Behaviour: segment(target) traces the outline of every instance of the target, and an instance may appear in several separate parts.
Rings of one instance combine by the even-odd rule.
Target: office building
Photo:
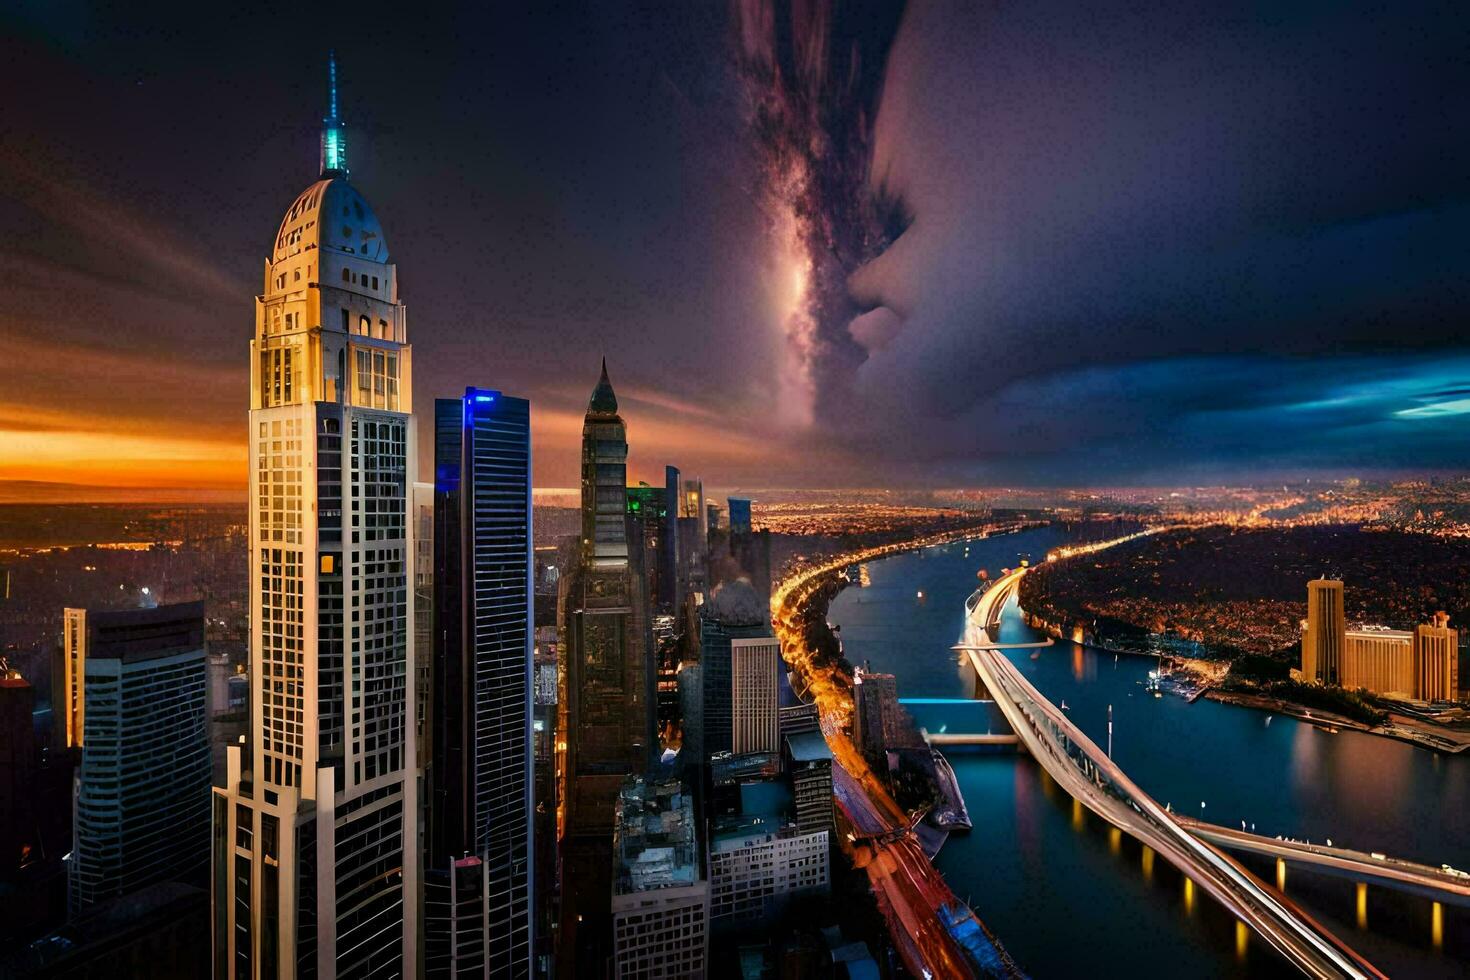
[[[785,769],[791,781],[794,800],[794,818],[798,830],[805,833],[819,830],[832,831],[834,824],[833,797],[833,756],[821,732],[802,732],[785,737]]]
[[[368,202],[350,182],[333,65],[329,116],[324,120],[320,177],[292,199],[267,256],[252,345],[249,429],[250,737],[244,749],[230,748],[226,785],[214,800],[213,960],[216,977],[405,976],[416,971],[419,908],[414,639],[412,470],[417,464],[405,312],[382,227]]]
[[[1305,680],[1333,684],[1341,684],[1342,658],[1346,632],[1343,582],[1337,580],[1313,580],[1308,583],[1308,613],[1303,636],[1302,659],[1302,673]]]
[[[81,669],[86,629],[86,609],[67,608],[63,610],[63,641],[52,669],[52,688],[54,743],[58,748],[79,748],[81,744],[84,718],[84,685]]]
[[[529,402],[494,391],[470,388],[461,399],[435,401],[434,617],[431,712],[435,720],[424,860],[425,975],[529,977],[533,961],[533,862],[534,758],[532,736],[533,675],[531,469]]]
[[[729,530],[732,535],[749,534],[752,530],[752,513],[751,500],[747,498],[728,497],[727,501]]]
[[[660,574],[666,583],[665,592],[669,604],[666,610],[677,618],[683,615],[685,590],[681,575],[681,541],[678,503],[680,498],[681,474],[677,467],[670,465],[665,467],[665,527],[660,558],[663,564]]]
[[[791,671],[785,670],[778,688],[780,696],[779,721],[779,732],[782,738],[795,734],[820,731],[820,716],[817,704],[813,701],[803,701],[791,687]]]
[[[691,758],[700,761],[707,760],[711,754],[734,751],[733,672],[733,644],[736,639],[761,640],[773,645],[768,604],[761,601],[748,582],[737,580],[723,584],[700,609],[700,723],[697,731],[685,731],[685,740],[695,750]],[[779,646],[775,646],[774,657],[779,657]],[[778,751],[778,746],[772,745],[770,751]]]
[[[672,566],[666,553],[672,540],[667,532],[668,524],[667,488],[641,483],[627,488],[627,510],[630,532],[630,546],[640,549],[645,591],[652,611],[672,612],[674,605]]]
[[[68,703],[80,702],[82,754],[75,797],[74,841],[69,872],[69,908],[74,917],[84,916],[90,908],[160,882],[181,881],[202,884],[208,866],[211,780],[203,603],[194,602],[147,609],[116,611],[68,610],[67,622],[79,628]]]
[[[627,542],[626,431],[605,364],[590,399],[583,426],[581,532],[575,564],[560,580],[559,614],[565,670],[566,745],[562,867],[563,873],[559,969],[578,974],[604,971],[612,955],[609,911],[615,807],[624,779],[644,772],[656,752],[652,642],[644,582],[630,556]]]
[[[708,952],[709,884],[700,874],[701,855],[692,796],[678,780],[651,782],[633,778],[625,786],[619,798],[614,851],[615,863],[611,904],[614,941],[614,975],[620,978],[681,978],[706,976]]]
[[[765,929],[795,895],[825,892],[829,886],[829,836],[826,830],[801,831],[795,821],[792,794],[780,781],[749,782],[740,786],[741,805],[739,814],[715,817],[711,822],[708,862],[710,886],[710,918],[712,929],[718,932]]]
[[[1458,630],[1449,627],[1449,617],[1443,612],[1437,612],[1431,624],[1422,624],[1415,628],[1413,642],[1413,665],[1414,697],[1426,701],[1456,700],[1460,695]]]
[[[732,736],[731,751],[737,755],[752,753],[775,753],[779,751],[779,707],[778,684],[781,679],[779,641],[772,637],[734,638],[730,640]]]

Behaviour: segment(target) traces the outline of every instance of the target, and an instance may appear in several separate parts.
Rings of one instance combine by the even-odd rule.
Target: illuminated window
[[[335,555],[329,554],[323,554],[320,558],[320,570],[321,574],[330,575],[335,573]]]

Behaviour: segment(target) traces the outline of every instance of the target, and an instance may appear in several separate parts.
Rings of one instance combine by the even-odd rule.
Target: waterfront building
[[[1419,625],[1414,632],[1413,647],[1413,676],[1415,697],[1425,701],[1454,700],[1460,697],[1458,631],[1448,626],[1449,618],[1443,611],[1436,613],[1432,623]]]
[[[826,892],[830,884],[829,837],[827,830],[800,831],[794,819],[792,793],[782,782],[774,780],[741,784],[739,814],[715,817],[711,823],[708,863],[710,886],[710,919],[713,930],[725,932],[767,927],[795,895]]]
[[[731,705],[732,720],[731,751],[735,754],[779,752],[779,709],[778,682],[780,678],[780,644],[774,637],[734,638],[730,639]]]
[[[581,528],[576,564],[560,579],[559,619],[565,668],[566,745],[562,867],[561,968],[577,974],[604,971],[612,955],[609,911],[615,805],[624,779],[643,773],[657,751],[651,629],[643,581],[630,557],[627,542],[626,470],[627,432],[604,364],[590,400],[583,426]]]
[[[1339,684],[1350,689],[1364,688],[1374,693],[1416,697],[1413,665],[1413,633],[1381,627],[1365,627],[1357,629],[1348,629],[1344,634]]]
[[[1308,587],[1308,618],[1302,621],[1302,676],[1305,681],[1339,685],[1349,689],[1365,689],[1373,693],[1426,701],[1452,700],[1458,697],[1458,631],[1448,626],[1448,617],[1442,612],[1436,614],[1432,623],[1419,625],[1412,632],[1371,625],[1348,630],[1343,623],[1343,584],[1337,581],[1312,581]]]
[[[1343,583],[1338,580],[1319,579],[1308,582],[1308,613],[1303,635],[1302,660],[1302,673],[1305,680],[1333,684],[1341,683],[1342,656],[1346,633]]]
[[[529,402],[497,392],[470,387],[461,398],[435,401],[434,602],[432,715],[435,719],[424,858],[425,974],[430,977],[473,974],[502,977],[529,977],[533,961],[533,868],[534,757],[532,735],[533,676],[531,458]]]
[[[216,977],[404,976],[415,972],[418,941],[418,818],[413,579],[414,534],[409,473],[417,461],[405,311],[381,224],[367,201],[350,182],[333,68],[329,112],[322,130],[320,175],[287,208],[267,257],[252,342],[249,431],[250,739],[229,751],[226,784],[214,799],[213,960]]]
[[[615,976],[622,978],[681,978],[705,976],[708,957],[709,883],[700,873],[700,848],[692,796],[677,779],[657,782],[630,779],[620,794],[615,835],[615,862],[612,900]]]
[[[733,676],[732,672],[734,640],[763,640],[773,648],[772,658],[779,657],[779,647],[771,636],[769,609],[758,597],[748,582],[737,580],[723,584],[699,610],[700,626],[700,724],[697,732],[686,731],[686,742],[691,734],[695,737],[693,758],[701,763],[714,753],[733,751],[734,745]],[[768,751],[778,751],[778,746],[772,744]]]
[[[158,882],[203,880],[208,863],[211,780],[203,603],[193,602],[146,609],[114,611],[68,610],[68,622],[79,626],[75,671],[65,700],[80,702],[82,755],[77,777],[74,813],[74,840],[69,870],[69,905],[72,916],[83,916],[91,907],[131,894]]]
[[[833,797],[833,756],[824,736],[815,730],[788,735],[784,738],[785,750],[785,767],[792,784],[795,820],[798,831],[807,832],[819,830],[832,831],[834,824]]]
[[[853,689],[854,707],[851,737],[860,750],[870,757],[877,757],[892,747],[898,747],[903,741],[901,707],[898,703],[896,681],[893,675],[860,670],[855,672]]]

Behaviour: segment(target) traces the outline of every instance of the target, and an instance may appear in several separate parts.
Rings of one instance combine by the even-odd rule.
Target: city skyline
[[[34,7],[0,15],[0,78],[46,79],[43,98],[18,100],[18,140],[0,143],[0,318],[13,360],[0,415],[0,975],[224,978],[901,977],[1009,980],[1130,970],[1142,976],[1430,977],[1470,960],[1470,686],[1470,470],[1460,416],[1470,415],[1469,250],[1459,243],[1470,142],[1459,133],[1460,11],[1085,7],[769,0],[519,10],[260,9],[226,32],[196,12]]]
[[[626,414],[649,451],[629,460],[633,478],[658,483],[658,458],[675,457],[713,486],[1050,485],[1163,483],[1458,470],[1467,360],[1454,326],[1464,317],[1464,142],[1448,119],[1465,67],[1448,56],[1454,13],[1423,34],[1413,14],[1334,11],[1241,22],[1205,8],[1126,16],[1098,8],[1082,25],[1042,8],[1023,18],[935,8],[851,12],[806,26],[831,37],[805,88],[769,68],[794,56],[750,41],[762,4],[584,11],[580,22],[545,12],[419,20],[402,48],[319,11],[303,15],[314,28],[263,44],[253,20],[224,38],[184,12],[160,32],[110,14],[7,13],[13,82],[44,80],[55,100],[96,110],[86,129],[72,126],[43,99],[13,107],[17,139],[0,157],[11,191],[0,220],[9,240],[0,277],[14,299],[3,327],[27,365],[4,398],[0,491],[15,500],[180,496],[238,499],[245,486],[244,387],[234,368],[249,329],[235,302],[257,276],[266,215],[314,155],[327,38],[339,48],[356,177],[395,229],[395,253],[417,269],[412,314],[423,349],[417,410],[492,373],[537,402],[538,486],[573,487],[585,363],[608,355]],[[835,148],[819,160],[791,156],[802,126],[816,125]],[[1175,37],[1175,57],[1150,59],[1152,38]],[[851,90],[831,82],[846,63],[861,63]],[[837,265],[811,264],[822,234]],[[794,204],[782,174],[817,196]],[[791,226],[808,204],[821,227]],[[1159,84],[1179,92],[1167,101],[1144,97]],[[945,126],[944,103],[964,125]]]

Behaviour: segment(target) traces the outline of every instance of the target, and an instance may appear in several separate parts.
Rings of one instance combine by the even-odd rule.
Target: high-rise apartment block
[[[417,759],[412,640],[415,634],[412,568],[415,552],[410,473],[417,463],[405,311],[382,227],[368,202],[349,181],[343,130],[337,109],[334,63],[328,117],[324,122],[320,178],[300,192],[287,208],[265,262],[263,291],[257,298],[250,364],[249,466],[250,738],[244,749],[230,747],[226,785],[214,800],[214,971],[217,977],[407,976],[416,970],[419,919]]]
[[[435,401],[434,617],[431,712],[434,720],[424,854],[425,966],[427,976],[527,977],[533,972],[533,816],[534,812],[532,558],[530,414],[528,401],[473,387],[460,399]]]
[[[211,780],[203,603],[193,602],[147,609],[112,611],[68,609],[65,618],[69,629],[77,628],[64,702],[77,705],[81,754],[75,801],[74,841],[69,872],[69,903],[72,915],[83,915],[89,907],[136,892],[154,883],[178,881],[202,882],[208,865]]]
[[[717,817],[712,821],[708,858],[710,882],[710,914],[712,926],[716,931],[735,931],[759,927],[781,912],[789,900],[798,894],[823,892],[829,888],[829,835],[826,829],[802,831],[796,823],[792,794],[783,782],[771,780],[745,783],[739,787],[740,799],[739,813]]]

